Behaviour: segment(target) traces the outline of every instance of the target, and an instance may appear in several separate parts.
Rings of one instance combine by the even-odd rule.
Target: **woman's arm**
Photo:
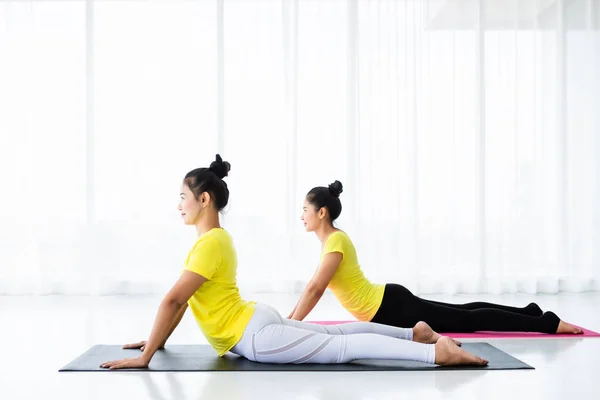
[[[292,311],[288,316],[287,318],[290,319],[292,318],[294,314],[297,309],[299,304],[301,303],[304,292],[302,292],[301,295],[298,300]]]
[[[187,303],[185,303],[178,312],[173,323],[169,332],[165,340],[159,348],[162,349],[166,344],[169,338],[181,321],[184,314],[187,309]],[[123,346],[123,349],[139,349],[144,352],[147,342],[146,340],[135,343],[127,344]]]
[[[144,351],[139,357],[132,359],[128,359],[106,362],[100,367],[113,369],[126,368],[144,368],[148,366],[154,354],[166,340],[176,325],[175,324],[178,314],[190,298],[195,292],[207,279],[201,275],[185,270],[175,285],[169,291],[161,303],[158,310],[152,330]]]
[[[187,309],[188,305],[187,301],[180,309],[176,315],[175,319],[171,327],[171,328],[161,346],[162,349],[171,335],[177,327],[181,321]]]
[[[325,255],[322,262],[314,276],[306,287],[297,305],[290,318],[291,319],[302,321],[312,310],[316,305],[322,296],[338,268],[343,258],[342,252],[333,252]]]
[[[295,306],[290,314],[289,314],[287,318],[290,319],[292,318],[302,298],[302,296],[301,296]]]

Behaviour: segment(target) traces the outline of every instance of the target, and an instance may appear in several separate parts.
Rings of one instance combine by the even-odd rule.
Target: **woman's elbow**
[[[319,285],[311,285],[307,287],[307,289],[308,293],[312,296],[320,298],[324,293],[326,289],[326,287],[323,287]]]
[[[167,294],[163,300],[163,304],[170,307],[176,308],[180,308],[187,304],[187,300],[180,296],[174,295],[170,293],[168,294]]]

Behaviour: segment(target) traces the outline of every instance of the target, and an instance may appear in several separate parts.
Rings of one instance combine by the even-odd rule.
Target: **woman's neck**
[[[324,246],[328,238],[333,232],[337,231],[337,230],[333,225],[329,224],[323,224],[322,226],[318,228],[315,232],[317,236]]]
[[[217,228],[221,228],[218,213],[214,212],[207,212],[206,215],[200,217],[198,222],[195,224],[197,231],[198,237],[202,236],[205,233],[213,229]]]

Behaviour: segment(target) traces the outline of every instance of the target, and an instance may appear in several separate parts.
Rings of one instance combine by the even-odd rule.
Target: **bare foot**
[[[447,337],[441,337],[435,345],[435,363],[442,366],[459,365],[473,365],[484,366],[488,364],[488,361],[466,351],[455,345],[451,338]]]
[[[426,322],[420,321],[414,326],[413,331],[413,341],[421,343],[430,344],[435,344],[441,337],[441,335],[434,331],[432,329]],[[461,346],[461,342],[459,341],[453,340],[457,346]]]
[[[583,331],[579,328],[573,326],[561,320],[557,329],[557,334],[583,334]]]

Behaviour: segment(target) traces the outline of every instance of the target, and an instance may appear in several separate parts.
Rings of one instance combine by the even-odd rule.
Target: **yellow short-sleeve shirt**
[[[207,280],[192,296],[187,302],[200,328],[210,344],[217,352],[221,356],[231,349],[241,338],[246,327],[254,312],[254,302],[246,302],[240,296],[236,281],[237,265],[237,257],[232,239],[228,232],[220,228],[215,228],[200,236],[191,250],[186,260],[184,269],[202,275]]]
[[[359,265],[355,248],[348,235],[342,231],[336,231],[329,236],[322,250],[321,259],[328,253],[337,252],[342,254],[343,258],[328,286],[341,304],[346,309],[360,321],[369,321],[374,317],[382,302],[385,286],[371,283],[365,276]]]

